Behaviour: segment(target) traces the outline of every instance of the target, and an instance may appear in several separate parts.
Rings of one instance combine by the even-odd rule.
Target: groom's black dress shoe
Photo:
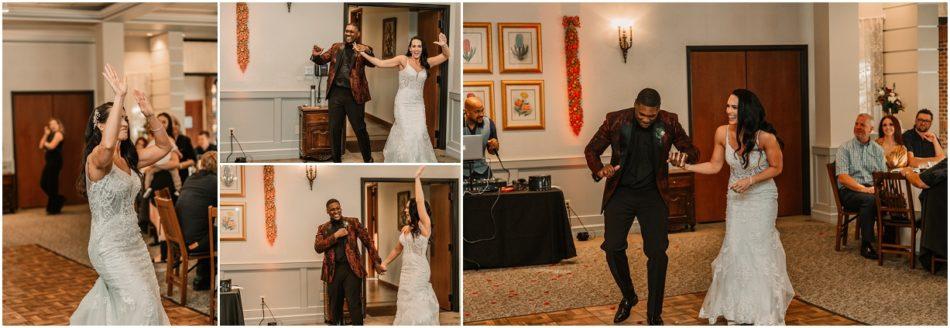
[[[861,256],[865,258],[873,260],[877,260],[879,258],[876,249],[875,249],[869,244],[865,244],[867,245],[862,245],[861,250]]]
[[[619,304],[613,321],[615,323],[619,323],[625,321],[630,315],[631,308],[638,303],[638,298],[636,295],[631,299],[623,298]]]
[[[648,317],[647,321],[648,325],[654,325],[652,326],[659,325],[664,325],[664,323],[661,316],[655,316],[657,317],[649,316]]]

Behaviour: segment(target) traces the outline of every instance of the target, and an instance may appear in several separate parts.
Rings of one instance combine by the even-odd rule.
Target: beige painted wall
[[[409,183],[380,183],[378,191],[379,199],[379,218],[378,247],[381,259],[385,259],[399,242],[400,231],[396,229],[398,217],[396,217],[397,209],[397,193],[409,190],[411,198],[413,195],[413,184]],[[387,274],[379,275],[379,279],[397,286],[399,285],[399,276],[402,266],[402,256],[400,256],[389,264]]]
[[[246,72],[242,73],[238,67],[236,53],[236,3],[221,3],[219,23],[220,28],[221,80],[222,91],[309,91],[309,86],[315,83],[315,79],[305,77],[305,68],[314,66],[309,59],[314,42],[324,48],[342,40],[343,22],[343,7],[341,3],[294,3],[289,14],[285,3],[249,3],[249,40],[250,62]]]
[[[895,83],[906,110],[897,115],[904,129],[911,127],[915,118],[916,111],[925,107],[935,112],[938,104],[938,85],[937,26],[938,9],[936,3],[900,3],[883,5],[884,20],[884,60],[885,82],[889,86]],[[943,128],[939,126],[939,120],[935,120],[932,129],[936,131]]]

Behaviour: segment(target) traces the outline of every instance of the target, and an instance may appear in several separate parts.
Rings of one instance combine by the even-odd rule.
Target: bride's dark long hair
[[[427,60],[428,56],[427,48],[425,42],[418,36],[413,36],[409,41],[409,45],[406,52],[405,56],[412,59],[411,48],[413,40],[419,40],[421,44],[420,64],[425,70],[429,70],[430,66]]]
[[[419,225],[420,221],[416,198],[411,198],[408,203],[409,217],[409,223],[410,231],[414,239],[421,233],[421,229]],[[429,202],[425,201],[424,206],[425,204],[426,214],[431,217],[431,211]],[[430,232],[432,225],[430,222]]]
[[[763,131],[775,135],[781,147],[784,147],[784,143],[778,135],[773,125],[766,120],[766,113],[761,103],[756,95],[752,92],[746,89],[737,89],[732,92],[738,99],[738,109],[736,133],[736,140],[740,145],[742,152],[740,159],[744,169],[748,167],[749,155],[756,146],[757,136],[757,131]]]
[[[84,148],[81,160],[80,174],[76,182],[77,189],[82,196],[88,198],[86,182],[86,170],[87,158],[91,153],[100,143],[102,139],[102,131],[97,127],[97,123],[105,123],[113,106],[113,102],[107,102],[95,108],[88,119],[84,136]],[[138,166],[138,154],[133,143],[129,137],[124,140],[121,140],[119,145],[120,155],[126,162],[134,174],[141,176]],[[122,118],[128,122],[127,118]]]

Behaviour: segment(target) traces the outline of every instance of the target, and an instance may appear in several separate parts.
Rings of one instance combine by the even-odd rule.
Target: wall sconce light
[[[311,192],[313,189],[313,184],[316,177],[316,166],[311,165],[307,165],[306,168],[306,178],[308,179]]]
[[[625,30],[620,24],[617,25],[618,37],[618,44],[622,52],[623,59],[624,63],[627,63],[627,59],[628,51],[632,46],[632,25],[627,25]]]

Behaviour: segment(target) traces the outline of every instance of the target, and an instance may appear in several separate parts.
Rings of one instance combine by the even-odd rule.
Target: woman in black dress
[[[63,163],[63,157],[62,152],[64,135],[61,122],[57,118],[52,118],[44,128],[44,134],[40,141],[39,146],[45,153],[45,163],[40,182],[40,186],[49,199],[46,208],[48,214],[59,214],[65,202],[65,197],[59,194],[59,178]]]

